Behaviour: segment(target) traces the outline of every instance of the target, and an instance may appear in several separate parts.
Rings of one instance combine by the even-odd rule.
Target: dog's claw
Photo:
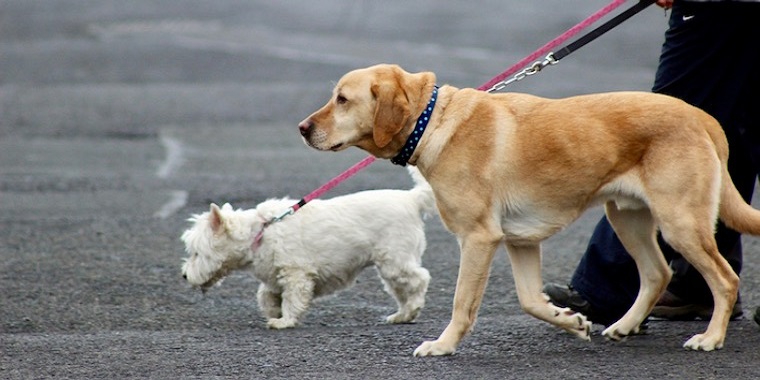
[[[683,347],[689,350],[702,351],[711,351],[723,348],[723,342],[715,339],[711,339],[705,334],[697,334],[689,339],[684,345]]]

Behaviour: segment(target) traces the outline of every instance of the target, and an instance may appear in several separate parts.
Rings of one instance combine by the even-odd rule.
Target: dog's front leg
[[[473,328],[487,282],[493,257],[502,235],[482,231],[477,233],[471,233],[464,237],[459,239],[461,252],[459,272],[455,292],[451,321],[437,340],[423,342],[414,352],[414,356],[436,356],[453,354],[460,341]]]
[[[506,244],[509,255],[518,298],[522,309],[528,314],[557,326],[585,340],[590,340],[591,324],[584,315],[575,312],[568,308],[560,308],[549,302],[548,297],[542,293],[541,260],[541,250],[539,244],[523,245]]]
[[[295,327],[301,317],[308,308],[314,293],[314,281],[309,274],[300,270],[283,270],[278,279],[279,284],[283,288],[281,309],[282,317],[270,319],[267,324],[269,328],[280,329]]]

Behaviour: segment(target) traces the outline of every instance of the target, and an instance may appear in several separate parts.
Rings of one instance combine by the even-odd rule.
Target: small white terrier
[[[189,256],[182,267],[183,276],[192,284],[200,287],[204,292],[233,270],[249,268],[261,283],[257,293],[258,304],[269,328],[280,329],[294,327],[305,312],[313,298],[330,294],[349,287],[364,268],[374,265],[388,292],[398,302],[398,311],[385,319],[390,323],[407,323],[413,321],[423,308],[430,275],[421,265],[421,258],[426,247],[423,216],[435,212],[435,202],[430,186],[415,169],[409,168],[416,185],[412,190],[370,190],[325,200],[313,200],[295,213],[265,227],[265,222],[281,214],[297,201],[288,198],[268,200],[249,210],[235,210],[227,203],[221,208],[211,203],[210,211],[190,218],[194,225],[181,236]]]

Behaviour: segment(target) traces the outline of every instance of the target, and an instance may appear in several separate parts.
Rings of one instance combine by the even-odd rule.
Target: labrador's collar
[[[425,109],[417,120],[414,130],[409,136],[405,144],[399,153],[391,159],[391,163],[402,166],[406,166],[414,151],[427,126],[436,102],[438,93],[438,86],[434,86],[431,98]]]

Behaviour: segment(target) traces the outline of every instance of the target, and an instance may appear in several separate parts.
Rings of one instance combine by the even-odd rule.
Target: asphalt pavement
[[[428,248],[422,263],[433,275],[425,308],[415,324],[387,325],[382,320],[395,306],[372,269],[365,271],[353,288],[315,303],[299,328],[283,331],[267,330],[255,303],[256,280],[248,273],[236,273],[204,296],[184,283],[179,269],[185,252],[179,238],[191,214],[206,211],[210,201],[249,208],[270,197],[302,197],[365,156],[358,148],[335,154],[320,153],[303,145],[295,125],[327,100],[333,85],[348,70],[381,62],[398,63],[410,71],[434,70],[440,83],[475,88],[607,4],[608,0],[407,1],[115,0],[0,0],[0,379],[63,378],[446,379],[647,378],[741,379],[760,378],[760,328],[748,318],[730,324],[724,350],[709,353],[685,351],[681,346],[688,337],[706,328],[706,322],[651,322],[648,333],[617,343],[604,340],[597,325],[590,343],[581,341],[520,311],[506,254],[498,252],[477,325],[452,357],[414,358],[411,353],[422,341],[436,338],[448,322],[458,266],[458,247],[436,218],[427,225]],[[667,22],[662,10],[653,6],[551,68],[510,86],[508,90],[552,97],[616,90],[649,90]],[[602,211],[597,208],[544,244],[544,281],[567,282]],[[412,185],[406,171],[380,160],[327,194],[326,198],[372,188],[406,188]],[[747,236],[741,292],[747,317],[760,302],[760,240]]]

